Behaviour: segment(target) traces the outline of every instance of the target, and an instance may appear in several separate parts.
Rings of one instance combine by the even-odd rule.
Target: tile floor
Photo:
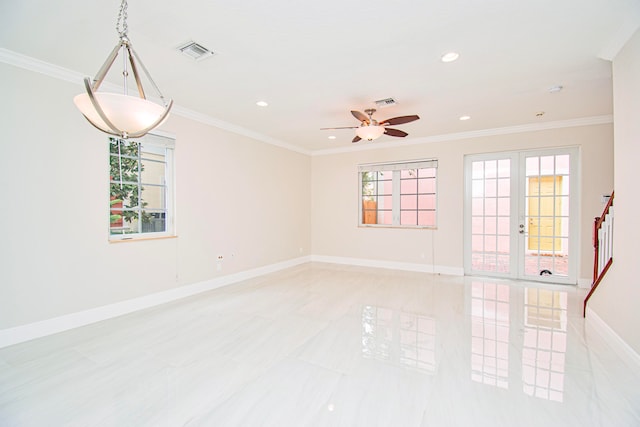
[[[598,335],[585,329],[580,309],[584,292],[574,287],[541,285],[506,281],[310,263],[144,311],[0,350],[0,426],[400,426],[640,426],[640,378],[615,355]]]

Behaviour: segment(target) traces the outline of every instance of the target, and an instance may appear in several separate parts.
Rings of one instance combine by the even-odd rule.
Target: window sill
[[[363,224],[359,224],[357,228],[367,229],[365,228],[374,229],[393,229],[416,230],[436,230],[439,228],[436,226],[405,226],[383,225],[369,224],[367,225]]]
[[[169,236],[156,236],[134,237],[109,240],[109,243],[120,243],[137,242],[142,241],[159,240],[174,239],[178,237],[177,235],[171,235]]]

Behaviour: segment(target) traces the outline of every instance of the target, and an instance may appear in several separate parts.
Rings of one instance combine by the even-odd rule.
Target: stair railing
[[[583,306],[583,317],[586,317],[586,307],[588,301],[602,280],[612,263],[613,259],[613,232],[614,210],[613,203],[614,197],[614,193],[612,192],[601,216],[595,218],[593,232],[594,258],[593,280],[590,291],[585,298]]]

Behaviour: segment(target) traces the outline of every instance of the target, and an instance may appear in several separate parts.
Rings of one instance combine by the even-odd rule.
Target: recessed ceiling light
[[[549,93],[557,93],[563,90],[563,86],[561,85],[557,85],[553,86],[548,89]]]
[[[335,140],[336,138],[336,136],[332,135],[327,137],[329,138],[327,139]]]
[[[459,58],[459,54],[456,52],[450,52],[446,53],[441,56],[441,61],[446,63],[455,61],[456,60]]]
[[[267,107],[269,104],[265,101],[259,101],[255,103],[257,104],[255,105],[262,107]]]
[[[459,117],[459,120],[464,121],[468,120],[472,117],[468,115],[464,115]]]

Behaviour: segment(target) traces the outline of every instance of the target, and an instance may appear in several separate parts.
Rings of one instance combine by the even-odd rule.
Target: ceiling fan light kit
[[[166,120],[173,104],[172,99],[167,102],[132,46],[128,38],[127,13],[127,0],[123,0],[120,9],[116,26],[120,38],[118,43],[113,50],[92,81],[87,76],[84,81],[86,93],[77,95],[74,99],[74,103],[88,121],[99,130],[108,134],[124,138],[143,136],[160,125]],[[123,55],[123,94],[102,92],[97,92],[104,79],[121,51]],[[141,70],[159,96],[163,105],[157,104],[146,99],[146,95],[142,83],[139,70]],[[139,96],[129,96],[128,91],[128,84],[129,66],[133,74]]]
[[[377,124],[369,123],[371,124],[359,126],[356,130],[356,135],[360,138],[369,141],[376,139],[383,135],[385,130],[384,127]]]

